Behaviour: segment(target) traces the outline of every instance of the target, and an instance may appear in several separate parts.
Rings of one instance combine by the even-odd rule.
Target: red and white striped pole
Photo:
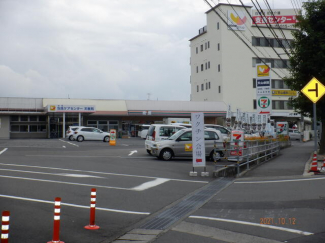
[[[100,228],[99,226],[95,225],[95,216],[96,200],[96,189],[94,188],[91,189],[91,193],[90,210],[90,221],[89,225],[88,225],[83,228],[90,230],[96,230]]]
[[[60,226],[60,218],[61,202],[61,198],[57,197],[56,199],[55,197],[54,212],[54,221],[53,232],[53,236],[52,241],[46,242],[49,243],[64,243],[64,242],[59,240]]]
[[[10,212],[8,211],[3,211],[2,213],[2,217],[1,234],[1,243],[8,243],[9,241],[8,242],[9,234],[9,226]]]

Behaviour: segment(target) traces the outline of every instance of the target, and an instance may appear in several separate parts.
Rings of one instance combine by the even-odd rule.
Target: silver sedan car
[[[300,140],[300,139],[302,135],[297,129],[289,129],[289,135],[290,139],[295,140]]]
[[[163,140],[158,142],[154,142],[151,146],[151,154],[158,157],[158,158],[166,161],[170,160],[174,157],[192,157],[192,128],[187,128],[189,129],[184,129],[179,131],[170,137],[166,140]],[[211,129],[204,129],[205,149],[205,153],[207,158],[208,157],[212,160],[219,160],[223,155],[222,151],[223,149],[223,144],[224,140],[222,135],[219,130]],[[214,153],[214,147],[215,141],[217,146],[221,150]]]

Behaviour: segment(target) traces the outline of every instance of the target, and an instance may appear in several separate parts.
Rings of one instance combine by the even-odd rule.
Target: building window
[[[272,100],[272,109],[277,110],[289,110],[293,109],[293,107],[289,105],[289,101],[279,100]]]
[[[105,132],[107,132],[111,130],[109,129],[114,129],[118,131],[118,121],[102,120],[88,120],[87,123],[89,126],[98,128],[99,129]]]
[[[208,42],[208,48],[210,48],[210,42],[208,40],[207,44]]]
[[[209,85],[209,89],[211,89],[211,83],[209,81],[208,85],[209,83],[208,87]]]
[[[196,73],[198,73],[199,69],[197,65],[196,68]]]
[[[205,51],[207,48],[207,41],[205,44]]]
[[[218,43],[218,52],[220,49],[220,43]]]
[[[218,86],[218,90],[220,94],[221,92],[221,86]]]
[[[19,132],[20,128],[19,130],[19,125],[11,125],[11,132]]]
[[[208,83],[206,83],[206,91],[208,88]]]
[[[219,22],[217,22],[217,28],[219,31]]]
[[[198,47],[196,47],[196,54],[198,54]]]
[[[280,39],[271,38],[257,37],[252,37],[252,45],[254,46],[269,47],[286,48],[290,48],[290,46],[292,42],[292,40]]]
[[[201,71],[205,70],[204,69],[204,65],[202,63],[201,65]]]
[[[19,116],[11,116],[11,121],[19,121]]]
[[[207,62],[206,61],[205,66],[206,71],[208,67]]]
[[[210,70],[210,60],[208,63],[208,67]]]
[[[204,84],[201,84],[201,91],[205,90],[204,89]]]
[[[256,80],[257,79],[253,78],[253,88],[256,88]]]
[[[203,50],[203,43],[201,46],[201,53]]]
[[[257,109],[257,106],[256,99],[253,99],[253,109]]]
[[[220,72],[221,68],[219,63],[218,66],[218,72]]]
[[[197,92],[199,92],[199,85],[197,85]]]
[[[31,122],[38,121],[38,116],[30,116],[29,119]]]
[[[272,89],[290,89],[285,83],[283,80],[279,80],[273,79],[271,81]]]
[[[272,65],[271,66],[271,68],[284,68],[286,69],[290,67],[290,64],[288,59],[277,59],[261,58],[253,58],[253,67],[256,67],[256,64],[260,64],[264,63]]]

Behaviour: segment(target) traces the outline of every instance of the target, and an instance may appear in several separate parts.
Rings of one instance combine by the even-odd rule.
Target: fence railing
[[[213,177],[238,177],[242,173],[261,163],[267,162],[280,154],[280,149],[287,147],[291,145],[290,139],[286,138],[275,139],[273,138],[262,138],[264,139],[252,140],[246,140],[242,142],[241,141],[227,142],[223,143],[223,148],[218,147],[215,143],[215,154],[219,151],[223,152],[222,160],[227,160],[235,163],[234,164],[226,165],[219,165],[215,155],[215,168],[213,172]]]

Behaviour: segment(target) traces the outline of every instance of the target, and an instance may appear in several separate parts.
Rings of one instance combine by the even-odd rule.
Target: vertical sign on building
[[[256,88],[256,94],[257,110],[257,114],[271,114],[272,109],[271,92],[271,81],[269,71],[270,73],[270,64],[264,65],[266,64],[256,64],[257,71]]]
[[[193,154],[193,168],[196,167],[205,167],[206,165],[205,151],[204,130],[204,113],[193,113],[191,114],[192,126],[192,134]]]

